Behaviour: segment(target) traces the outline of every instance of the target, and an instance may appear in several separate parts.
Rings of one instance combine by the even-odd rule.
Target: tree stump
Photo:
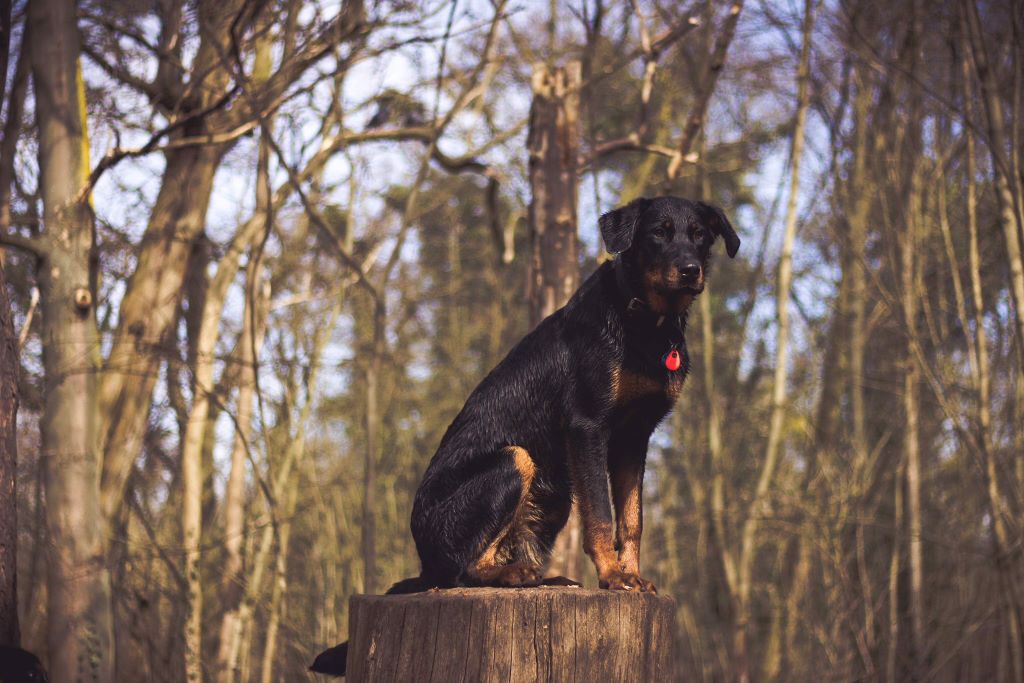
[[[674,680],[674,600],[663,596],[616,591],[545,587],[525,589],[453,589],[398,596],[352,596],[350,603],[349,645],[347,663],[348,681],[507,681],[513,683],[540,681],[598,683],[609,681],[636,681],[640,683]]]

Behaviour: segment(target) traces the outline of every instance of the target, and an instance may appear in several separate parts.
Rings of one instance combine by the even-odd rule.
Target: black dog
[[[681,389],[689,366],[684,338],[685,316],[692,299],[703,290],[711,245],[721,235],[731,258],[741,242],[720,208],[679,198],[638,199],[600,217],[600,230],[608,250],[619,255],[596,270],[565,305],[530,332],[477,387],[446,432],[415,496],[411,525],[422,567],[421,576],[394,584],[389,593],[416,592],[439,586],[539,586],[556,536],[567,520],[573,498],[579,503],[584,531],[584,548],[595,564],[601,588],[654,591],[653,584],[640,576],[639,551],[642,526],[642,480],[650,435],[670,410]],[[340,673],[337,662],[344,662],[344,645],[323,653],[313,669],[322,671],[333,658],[330,673]]]
[[[34,654],[17,647],[0,645],[0,683],[47,683],[48,679],[46,672],[40,661]]]

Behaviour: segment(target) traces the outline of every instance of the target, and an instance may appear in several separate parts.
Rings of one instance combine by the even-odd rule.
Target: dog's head
[[[654,199],[639,198],[622,207],[602,215],[599,222],[602,237],[609,252],[620,254],[629,271],[642,287],[647,304],[658,313],[681,313],[694,297],[704,290],[705,274],[711,247],[717,237],[723,238],[729,257],[735,257],[741,241],[721,209],[701,202],[674,197],[659,197]]]

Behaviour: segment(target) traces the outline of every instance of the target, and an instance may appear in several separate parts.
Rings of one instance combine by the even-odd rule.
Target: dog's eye
[[[663,239],[667,237],[671,228],[669,221],[663,221],[650,230],[650,234],[659,239]]]
[[[697,242],[703,241],[705,234],[705,230],[699,227],[694,229],[693,234],[693,240]]]

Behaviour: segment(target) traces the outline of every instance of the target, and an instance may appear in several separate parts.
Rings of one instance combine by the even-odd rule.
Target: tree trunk
[[[970,47],[968,54],[972,60],[981,92],[981,101],[987,129],[987,145],[991,155],[1006,251],[1007,262],[1009,268],[1012,299],[1015,307],[1016,330],[1019,340],[1024,340],[1024,257],[1021,236],[1024,232],[1023,197],[1017,196],[1016,190],[1019,186],[1011,171],[1011,164],[1005,153],[1009,150],[1007,126],[1003,113],[999,87],[987,55],[986,40],[981,25],[975,0],[964,0],[963,5],[970,38]],[[1019,372],[1024,376],[1024,341],[1016,344],[1019,356]]]
[[[1007,524],[1008,511],[1000,490],[997,456],[992,436],[991,385],[987,334],[984,324],[985,304],[982,289],[982,273],[978,234],[977,207],[976,149],[974,132],[968,128],[965,133],[967,143],[966,158],[966,193],[971,294],[974,311],[974,351],[976,356],[972,364],[974,388],[976,392],[976,418],[984,464],[986,490],[993,528],[993,541],[994,559],[1000,575],[1006,597],[1011,657],[1016,680],[1024,680],[1024,649],[1019,636],[1022,627],[1020,598],[1008,557],[1009,549],[1012,543]],[[965,116],[969,121],[972,113],[969,60],[965,57],[962,62]],[[964,329],[967,334],[969,327],[965,322]],[[1018,372],[1018,384],[1023,375]],[[1017,341],[1024,344],[1024,338]]]
[[[202,146],[174,150],[167,152],[164,179],[153,209],[134,273],[129,280],[119,310],[119,323],[103,376],[100,406],[102,425],[100,434],[102,453],[102,507],[108,523],[114,519],[123,501],[124,488],[146,431],[150,401],[170,328],[177,318],[177,309],[193,241],[203,229],[214,176],[223,148]]]
[[[457,589],[403,596],[355,596],[351,598],[347,679],[363,681],[395,681],[503,680],[516,683],[530,681],[637,681],[675,681],[674,633],[675,601],[662,596],[569,588],[570,589]]]
[[[253,262],[247,269],[247,290],[242,333],[239,340],[237,361],[239,366],[238,383],[239,387],[236,402],[235,431],[229,476],[225,489],[224,509],[225,513],[224,543],[225,555],[220,591],[225,610],[221,622],[218,655],[218,682],[227,683],[231,680],[231,640],[237,624],[242,596],[243,571],[242,548],[245,531],[245,487],[248,444],[250,440],[255,381],[255,356],[261,350],[265,326],[266,304],[269,297],[268,287],[260,283],[259,270]]]
[[[210,417],[212,397],[215,392],[214,377],[214,362],[226,297],[235,279],[243,253],[248,252],[262,229],[270,230],[268,213],[272,201],[268,185],[269,146],[264,138],[272,132],[264,131],[260,146],[256,188],[256,204],[253,216],[238,228],[205,293],[197,338],[194,362],[193,402],[188,418],[181,454],[183,505],[182,525],[185,566],[187,615],[184,634],[186,679],[190,681],[201,680],[202,606],[202,583],[200,574],[203,482],[203,454],[209,431],[213,426]],[[269,70],[269,44],[262,40],[257,49],[257,66],[254,72],[254,81],[259,82],[266,80]],[[259,258],[254,255],[257,261],[252,277],[259,278]]]
[[[44,208],[44,256],[39,263],[39,285],[41,294],[43,363],[45,375],[45,402],[41,423],[50,557],[48,564],[48,645],[51,675],[55,681],[89,680],[110,681],[114,677],[109,574],[105,564],[102,519],[99,505],[97,384],[100,348],[96,320],[95,230],[89,205],[75,200],[89,173],[88,144],[84,91],[79,65],[79,38],[75,2],[64,0],[40,0],[29,3],[28,14],[32,35],[43,39],[32,41],[31,52],[39,142],[40,187]]]
[[[196,348],[193,387],[194,396],[186,427],[181,454],[183,510],[182,524],[185,559],[185,577],[188,584],[186,602],[188,607],[185,629],[186,678],[191,681],[201,679],[200,656],[202,607],[200,568],[200,547],[203,476],[202,458],[208,430],[212,426],[209,417],[212,399],[215,392],[214,375],[214,363],[225,299],[237,273],[241,256],[249,247],[264,223],[263,215],[258,214],[240,227],[206,292]]]
[[[4,254],[0,249],[0,645],[18,646],[20,642],[17,589],[17,445],[18,379],[20,372],[19,348],[14,329],[4,267]],[[23,98],[23,93],[19,95],[17,81],[23,81],[19,89],[24,90],[25,58],[24,51],[16,69],[15,86],[12,90],[11,108],[19,120],[5,126],[3,148],[0,154],[0,197],[0,231],[6,234],[9,222],[9,196],[11,173],[6,171],[13,168],[14,143],[8,138],[17,138],[16,130],[20,123],[20,102]],[[6,90],[8,57],[12,24],[12,9],[10,0],[0,0],[0,106],[3,102]]]
[[[893,499],[892,542],[889,567],[888,588],[889,609],[888,614],[888,637],[886,657],[886,680],[890,683],[895,683],[901,679],[897,669],[900,627],[900,591],[899,580],[902,554],[904,514],[904,497],[903,493],[905,464],[902,459],[893,475]]]
[[[383,302],[375,301],[373,315],[373,343],[370,360],[366,371],[365,410],[366,441],[364,459],[362,541],[362,554],[364,574],[363,592],[374,594],[376,586],[376,502],[376,463],[379,457],[381,430],[381,422],[379,412],[379,384],[385,350],[385,311]]]
[[[866,253],[869,214],[874,194],[868,187],[867,161],[872,152],[869,148],[869,111],[873,94],[868,82],[868,74],[865,68],[856,80],[857,92],[854,107],[855,124],[854,141],[854,159],[850,182],[850,194],[855,198],[848,218],[849,228],[848,242],[849,246],[850,294],[851,319],[850,326],[849,359],[850,399],[852,423],[851,437],[853,452],[855,480],[859,495],[863,493],[862,479],[868,475],[865,471],[868,459],[865,413],[864,367],[866,340],[867,308],[866,275],[867,264]],[[884,139],[884,131],[877,136]]]
[[[250,573],[244,587],[244,594],[231,630],[227,635],[226,645],[222,645],[226,653],[226,670],[221,673],[220,680],[235,681],[249,679],[243,673],[244,659],[248,657],[248,649],[244,642],[251,633],[252,618],[275,539],[281,543],[279,511],[273,509],[268,501],[268,520],[264,520],[262,532],[256,543],[257,550],[252,559]],[[277,471],[268,476],[273,501],[279,501],[283,492],[290,486],[297,461],[305,453],[305,431],[312,406],[313,392],[307,390],[306,399],[296,420],[297,432],[290,440],[281,463]],[[341,294],[339,299],[314,337],[310,354],[310,365],[305,380],[308,388],[316,386],[323,350],[339,314],[341,306]]]
[[[578,89],[580,85],[581,69],[579,62],[573,61],[564,67],[551,70],[542,64],[535,65],[532,79],[533,101],[531,108],[528,144],[529,152],[531,265],[528,292],[531,328],[565,304],[577,287],[579,278],[577,220],[578,179],[576,165],[578,142]]]
[[[810,98],[809,69],[814,0],[805,0],[802,45],[797,75],[798,84],[796,121],[793,136],[791,158],[791,175],[782,251],[778,268],[776,354],[768,441],[752,504],[743,525],[738,573],[737,600],[737,612],[735,622],[735,653],[740,681],[750,680],[749,658],[746,643],[756,533],[779,456],[785,411],[789,330],[789,300],[792,275],[792,256],[797,224],[800,164],[802,159],[807,110]]]
[[[923,579],[921,497],[921,474],[920,429],[918,384],[921,372],[916,354],[911,352],[908,345],[904,376],[903,399],[905,416],[903,449],[906,464],[907,510],[909,529],[909,607],[911,623],[911,646],[915,677],[924,673]],[[920,170],[915,168],[911,183],[906,230],[901,246],[901,284],[904,321],[908,337],[912,340],[917,336],[917,303],[922,294],[918,292],[915,259],[919,223],[923,218]]]
[[[20,369],[17,337],[14,330],[3,262],[3,257],[0,253],[0,645],[18,646],[20,641],[17,590],[17,500],[16,491],[17,461],[17,442],[18,380]]]
[[[529,215],[531,255],[527,293],[531,328],[565,304],[578,286],[579,274],[577,226],[578,175],[577,171],[579,86],[581,81],[581,63],[572,60],[567,66],[551,69],[541,63],[534,64],[532,80],[533,99],[531,107],[528,141],[531,200]],[[581,573],[581,540],[579,515],[574,504],[568,523],[556,540],[550,569],[553,573],[578,578]]]
[[[283,518],[280,530],[280,535],[274,573],[265,642],[261,667],[261,683],[272,683],[274,666],[276,658],[278,635],[283,612],[286,603],[288,560],[291,529],[291,520],[295,513],[300,479],[300,475],[297,471],[289,485]],[[305,426],[300,425],[302,443],[295,446],[299,451],[299,460],[305,456],[304,439]]]

